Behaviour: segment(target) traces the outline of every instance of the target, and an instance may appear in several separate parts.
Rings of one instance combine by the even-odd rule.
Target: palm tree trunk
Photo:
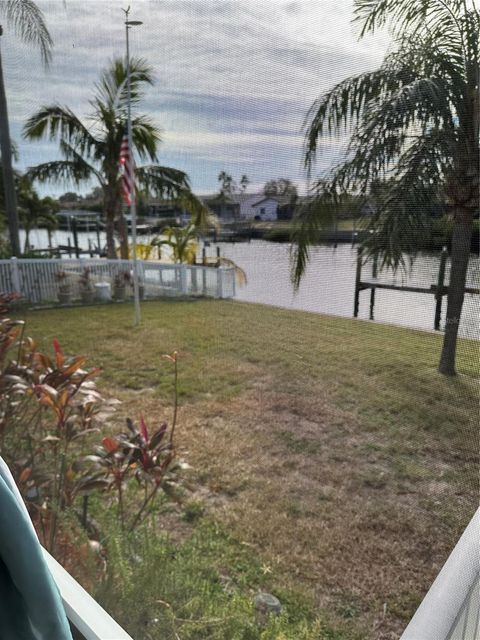
[[[2,65],[1,52],[0,53],[0,146],[4,184],[5,202],[5,209],[8,221],[10,242],[13,255],[19,258],[20,254],[19,228],[14,177],[12,166],[12,157],[6,97]]]
[[[450,279],[448,291],[445,333],[438,371],[443,374],[452,376],[456,374],[455,365],[458,330],[463,305],[467,271],[470,254],[471,240],[473,224],[473,210],[464,208],[457,208],[455,212],[455,220],[452,237],[451,264]]]
[[[115,220],[115,212],[109,211],[107,208],[106,213],[106,226],[105,228],[106,232],[107,254],[107,259],[116,259],[115,240],[115,226],[114,228]]]

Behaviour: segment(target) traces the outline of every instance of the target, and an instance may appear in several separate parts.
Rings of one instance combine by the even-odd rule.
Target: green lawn
[[[224,532],[229,545],[239,545],[248,550],[248,562],[212,561],[212,581],[225,574],[243,595],[265,587],[289,601],[299,597],[306,638],[392,638],[401,631],[473,513],[477,502],[478,439],[477,422],[479,343],[459,341],[458,376],[449,380],[435,372],[441,345],[441,335],[365,322],[227,301],[172,301],[143,303],[141,328],[132,329],[133,310],[128,304],[27,312],[28,331],[47,348],[56,336],[67,352],[87,354],[90,365],[102,367],[99,390],[122,401],[119,417],[144,415],[153,423],[171,415],[171,370],[161,355],[177,349],[182,353],[180,368],[180,419],[177,438],[184,456],[193,467],[190,498],[193,535],[208,540],[214,530]],[[299,627],[292,626],[264,638],[300,638]],[[171,513],[162,526],[174,534],[178,524]],[[209,637],[194,633],[184,637]],[[243,639],[260,635],[237,635]]]

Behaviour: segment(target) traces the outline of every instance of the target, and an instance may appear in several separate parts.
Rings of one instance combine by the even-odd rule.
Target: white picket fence
[[[81,277],[87,267],[93,290],[97,290],[97,298],[100,299],[99,289],[107,282],[113,295],[117,276],[121,280],[126,276],[127,283],[126,292],[127,297],[133,297],[133,287],[128,282],[132,283],[133,261],[127,260],[85,259],[13,259],[0,261],[0,292],[21,294],[23,301],[35,304],[58,304],[60,284],[67,285],[70,292],[70,302],[80,302],[82,298]],[[218,298],[230,298],[235,296],[235,270],[230,267],[207,267],[194,265],[170,264],[137,260],[137,266],[141,293],[144,299],[153,299],[168,296],[204,296]],[[60,281],[58,275],[64,273],[64,278]]]

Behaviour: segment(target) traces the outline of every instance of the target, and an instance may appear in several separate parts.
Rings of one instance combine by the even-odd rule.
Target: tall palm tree
[[[95,92],[90,102],[93,111],[83,120],[67,107],[59,105],[44,106],[28,120],[24,128],[24,137],[34,140],[44,137],[57,141],[64,159],[44,163],[29,169],[28,174],[32,179],[42,181],[64,181],[78,184],[83,181],[96,180],[103,191],[103,202],[106,219],[107,255],[112,259],[116,257],[114,232],[116,220],[124,227],[121,237],[121,257],[128,257],[128,240],[122,212],[121,175],[119,160],[122,139],[125,134],[127,121],[127,90],[125,62],[117,58],[103,73],[95,88]],[[141,161],[148,161],[152,164],[135,168],[136,185],[145,193],[175,199],[180,206],[192,214],[197,224],[206,224],[208,210],[191,192],[187,175],[179,170],[158,165],[157,151],[160,141],[160,130],[147,115],[134,115],[132,121],[132,137],[134,150]],[[130,64],[131,78],[131,100],[134,107],[140,102],[145,87],[153,83],[152,70],[143,59],[132,59]]]
[[[448,206],[453,220],[453,232],[445,333],[439,368],[442,374],[454,375],[458,328],[463,302],[474,216],[479,204],[479,37],[480,17],[473,0],[354,0],[356,20],[362,24],[361,36],[389,22],[393,31],[395,49],[386,55],[379,69],[344,80],[316,100],[307,116],[305,163],[310,173],[323,136],[350,134],[350,140],[343,160],[314,185],[313,197],[297,218],[294,239],[293,279],[299,285],[309,254],[309,245],[316,241],[324,217],[336,203],[340,193],[346,192],[368,195],[372,185],[383,183],[377,209],[370,221],[375,231],[365,245],[366,253],[380,255],[383,266],[400,267],[405,252],[415,252],[419,237],[428,225],[428,212],[435,207]]]
[[[32,0],[1,0],[0,5],[0,14],[13,29],[22,41],[39,49],[43,60],[46,65],[51,56],[52,41],[44,20],[43,14]],[[14,175],[12,167],[12,151],[10,137],[8,114],[1,53],[0,51],[0,146],[5,197],[5,209],[8,221],[11,250],[15,256],[20,256],[19,230]],[[3,28],[0,24],[0,37],[3,33]]]

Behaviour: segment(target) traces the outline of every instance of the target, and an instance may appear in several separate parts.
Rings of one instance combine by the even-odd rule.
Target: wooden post
[[[444,283],[445,276],[446,264],[448,253],[447,247],[444,246],[441,253],[439,270],[437,284],[437,288],[435,294],[436,304],[435,308],[434,327],[435,330],[440,330],[441,315],[442,307],[442,302]]]
[[[206,267],[207,263],[206,256],[206,249],[205,246],[202,250],[202,262],[203,266],[202,273],[202,281],[203,295],[207,295],[207,276]]]
[[[221,265],[220,264],[220,248],[218,245],[216,248],[217,262],[217,266]]]
[[[99,219],[97,215],[96,222],[96,229],[97,243],[98,255],[100,256],[101,251],[100,240],[100,230]]]
[[[68,247],[68,253],[70,259],[72,255],[71,246],[71,239],[69,235],[68,238],[68,243],[67,241]]]
[[[78,244],[78,236],[77,225],[77,221],[75,217],[73,217],[72,220],[72,229],[74,241],[74,247],[75,253],[77,260],[80,256],[80,252]]]
[[[374,320],[374,312],[375,298],[376,288],[372,285],[370,295],[370,320]],[[378,256],[379,255],[375,254],[373,259],[372,268],[372,278],[376,279],[378,270]]]
[[[360,287],[362,264],[362,249],[360,246],[357,250],[357,256],[356,273],[355,282],[354,305],[354,317],[358,317],[359,309],[359,301]]]

